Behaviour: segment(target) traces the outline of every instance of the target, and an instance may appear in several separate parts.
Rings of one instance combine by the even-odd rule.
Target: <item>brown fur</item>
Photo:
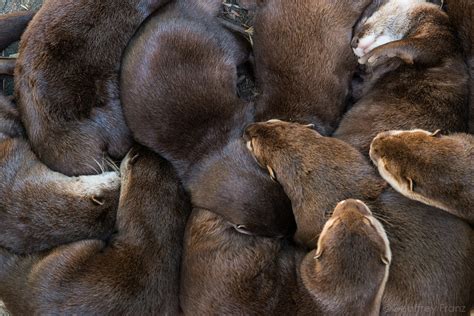
[[[298,268],[306,252],[296,248],[285,240],[243,235],[238,233],[224,220],[220,216],[204,210],[194,209],[186,229],[182,267],[182,278],[180,296],[181,304],[184,314],[201,315],[318,315],[319,309],[312,299],[302,283]]]
[[[474,224],[474,136],[466,134],[455,134],[448,136],[435,135],[429,132],[416,130],[401,132],[387,132],[379,134],[372,143],[370,152],[372,160],[379,168],[384,168],[382,176],[388,172],[387,182],[395,181],[394,188],[408,197],[445,210]]]
[[[271,168],[274,172],[276,178],[292,201],[292,206],[297,225],[297,230],[294,237],[297,242],[308,249],[315,248],[318,235],[337,202],[350,198],[366,199],[371,200],[376,199],[385,186],[385,182],[378,178],[376,173],[356,150],[349,147],[341,141],[323,137],[307,126],[308,133],[303,133],[297,128],[288,128],[284,123],[271,122],[262,124],[253,124],[247,127],[244,138],[252,144],[253,152],[261,166]],[[313,152],[332,152],[338,159],[328,159],[324,156],[311,154]],[[334,192],[330,194],[314,194],[314,192],[327,192]],[[299,164],[291,164],[294,159],[298,159]],[[320,177],[328,179],[328,182],[321,182]],[[304,153],[300,153],[302,148],[304,146]],[[287,143],[286,139],[293,139]],[[356,181],[356,186],[351,184]],[[359,172],[353,172],[354,168]],[[316,137],[319,141],[315,142]]]
[[[149,14],[164,4],[168,0],[129,0],[118,3],[114,0],[91,1],[87,0],[51,0],[45,2],[33,19],[22,38],[15,74],[15,86],[19,107],[26,130],[33,149],[40,159],[51,168],[68,175],[90,174],[95,171],[87,164],[94,160],[105,166],[106,157],[121,159],[131,146],[129,131],[124,121],[119,99],[118,75],[121,57],[126,46],[136,30]]]
[[[344,111],[349,93],[350,79],[358,66],[350,48],[353,27],[364,9],[372,1],[366,0],[346,0],[342,1],[324,0],[300,0],[296,1],[278,0],[262,0],[256,12],[255,23],[254,49],[256,69],[256,78],[261,94],[256,104],[257,110],[256,121],[265,121],[269,119],[281,119],[314,124],[319,131],[326,135],[333,132]]]
[[[291,233],[294,222],[289,201],[280,186],[271,180],[268,175],[255,165],[241,138],[245,126],[252,121],[253,107],[237,97],[237,66],[247,60],[248,48],[215,20],[215,16],[219,11],[221,0],[213,0],[217,7],[209,6],[212,2],[179,0],[171,4],[153,16],[137,34],[125,55],[121,83],[124,114],[136,140],[160,154],[173,164],[191,197],[193,206],[215,212],[234,225],[240,232],[269,236],[282,236]]]
[[[402,39],[377,47],[360,59],[366,65],[368,74],[362,88],[362,97],[346,115],[335,133],[336,137],[349,143],[365,154],[368,154],[370,142],[378,133],[387,130],[421,128],[431,130],[440,129],[453,132],[467,130],[468,74],[457,41],[446,14],[441,11],[438,6],[426,3],[417,6],[408,16],[394,14],[396,19],[403,19],[411,23]],[[364,28],[359,32],[368,32]],[[355,36],[362,38],[361,33]]]
[[[57,248],[50,252],[25,258],[11,255],[0,249],[0,297],[13,314],[23,315],[28,314],[129,315],[177,315],[179,311],[178,293],[179,287],[179,269],[183,234],[189,207],[178,180],[171,166],[160,157],[143,149],[131,151],[121,166],[123,178],[119,209],[117,215],[117,233],[108,243],[98,240],[85,240]]]
[[[429,308],[433,314],[443,314],[443,306],[460,306],[466,313],[473,298],[470,288],[474,281],[474,268],[471,263],[474,253],[474,232],[468,224],[448,213],[405,198],[389,188],[381,193],[376,200],[371,201],[367,198],[380,190],[380,181],[371,175],[371,167],[364,157],[349,145],[336,139],[322,137],[314,131],[301,125],[280,122],[252,124],[246,132],[246,137],[253,140],[253,152],[261,163],[271,166],[277,180],[281,183],[296,209],[295,214],[298,230],[301,224],[301,218],[321,218],[326,210],[325,205],[336,205],[351,188],[353,197],[361,196],[363,201],[367,203],[376,218],[382,222],[389,238],[393,259],[390,269],[390,275],[382,302],[382,314],[395,312],[405,314],[420,313],[419,308],[423,306]],[[321,231],[319,225],[314,225],[313,235],[317,236]],[[323,198],[325,203],[321,205],[318,200]],[[306,206],[298,210],[299,205]]]
[[[37,159],[25,138],[15,106],[6,97],[0,96],[0,241],[0,246],[16,253],[27,253],[51,248],[58,245],[88,238],[107,238],[112,231],[114,225],[119,192],[119,178],[117,173],[106,173],[96,176],[68,177],[51,170]]]
[[[317,250],[306,256],[301,267],[302,279],[315,300],[328,315],[379,315],[381,307],[381,299],[388,279],[391,256],[390,247],[384,230],[381,224],[373,217],[371,212],[363,202],[355,200],[345,200],[338,204],[319,237]]]
[[[447,13],[450,18],[451,22],[454,26],[463,45],[466,60],[469,67],[471,80],[470,81],[470,104],[469,127],[470,133],[474,134],[474,2],[471,0],[445,0],[447,8]]]
[[[36,12],[34,11],[23,11],[19,12],[16,12],[5,14],[0,15],[0,51],[2,51],[8,47],[12,43],[19,40],[24,31]]]

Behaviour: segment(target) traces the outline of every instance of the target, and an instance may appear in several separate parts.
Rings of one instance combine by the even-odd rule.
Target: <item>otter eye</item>
[[[442,131],[439,129],[429,135],[432,137],[438,137],[438,138],[442,136],[441,133]]]
[[[271,180],[277,181],[276,178],[276,176],[273,169],[268,165],[267,164],[267,169],[269,173],[271,178],[273,179]]]
[[[408,177],[406,178],[408,182],[409,190],[412,192],[414,192],[415,187],[415,183],[414,182],[411,178]]]
[[[380,257],[382,262],[384,265],[388,265],[390,264],[390,260],[384,255],[380,255],[382,256]]]

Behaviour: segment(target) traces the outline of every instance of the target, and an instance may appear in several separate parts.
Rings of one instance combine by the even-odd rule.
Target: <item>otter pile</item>
[[[0,15],[0,48],[20,39],[18,57],[0,59],[0,75],[15,78],[14,97],[0,96],[0,315],[4,305],[11,315],[47,314],[138,315],[467,315],[474,306],[474,137],[468,133],[473,130],[474,2],[470,0],[429,1],[425,0],[122,0],[119,6],[115,0],[47,0],[39,11]]]

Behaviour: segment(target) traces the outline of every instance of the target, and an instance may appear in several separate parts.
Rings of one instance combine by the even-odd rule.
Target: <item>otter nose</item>
[[[357,36],[353,37],[353,38],[351,42],[351,46],[354,50],[355,49],[358,47],[360,40],[361,39]]]

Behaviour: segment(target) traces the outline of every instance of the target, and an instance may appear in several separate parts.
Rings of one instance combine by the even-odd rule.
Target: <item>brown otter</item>
[[[179,0],[171,3],[151,17],[134,38],[125,54],[121,78],[121,94],[126,120],[136,140],[157,152],[173,164],[190,196],[194,206],[217,213],[233,224],[239,232],[269,236],[280,236],[289,234],[294,227],[290,202],[279,185],[257,166],[241,138],[245,126],[252,121],[253,105],[245,102],[237,97],[237,66],[247,60],[248,48],[229,31],[220,25],[215,18],[221,4],[221,0],[213,0],[218,6],[196,6],[204,3],[209,5],[213,2]]]
[[[0,51],[2,51],[8,47],[12,43],[19,40],[24,31],[36,12],[34,11],[22,11],[6,14],[0,15]]]
[[[119,159],[123,157],[131,145],[129,131],[124,121],[119,99],[118,75],[121,57],[126,46],[140,24],[155,10],[169,0],[129,0],[118,2],[114,0],[91,1],[87,0],[52,0],[44,3],[31,22],[22,37],[15,73],[15,88],[22,119],[33,150],[46,165],[54,170],[69,175],[92,174],[94,171],[88,163],[95,160],[104,165],[108,157]]]
[[[407,197],[444,210],[462,218],[474,225],[474,136],[466,134],[455,134],[448,136],[443,136],[439,134],[421,130],[414,130],[410,131],[392,131],[381,133],[373,140],[370,150],[370,156],[382,176],[386,180],[399,192]]]
[[[373,193],[380,192],[380,180],[373,176],[369,162],[359,152],[349,145],[337,139],[323,137],[310,128],[295,124],[276,121],[249,125],[245,137],[252,143],[251,149],[257,160],[264,166],[269,166],[276,180],[281,183],[295,208],[295,216],[298,228],[306,223],[300,220],[316,218],[312,236],[316,236],[322,231],[318,223],[327,210],[326,205],[335,204],[344,199],[348,191],[355,197],[359,196],[369,207],[375,217],[383,223],[389,239],[393,257],[390,269],[390,275],[382,301],[382,313],[403,313],[424,306],[437,310],[445,306],[468,306],[472,300],[470,289],[474,281],[474,268],[471,261],[474,256],[474,231],[467,223],[448,213],[406,198],[389,188],[385,190],[373,201]],[[306,207],[297,209],[302,205]]]
[[[363,202],[356,200],[345,200],[338,204],[331,217],[326,223],[318,240],[318,245],[316,251],[305,257],[301,267],[302,278],[306,287],[327,315],[380,315],[382,298],[389,275],[389,268],[391,260],[391,252],[389,242],[382,224],[373,216],[371,211]]]
[[[470,91],[470,105],[469,128],[470,133],[474,135],[474,2],[471,0],[444,0],[447,9],[447,13],[451,20],[463,45],[466,60],[468,64],[471,76]]]
[[[144,149],[132,150],[122,164],[121,169],[123,178],[119,209],[117,213],[117,233],[108,243],[98,240],[86,240],[59,247],[47,253],[24,257],[14,256],[0,249],[0,296],[9,311],[17,315],[34,314],[124,315],[177,315],[179,311],[179,276],[182,242],[186,220],[189,213],[189,205],[171,165],[158,156]]]
[[[361,98],[344,117],[334,136],[349,143],[367,155],[371,141],[380,132],[393,129],[408,129],[421,128],[431,130],[441,129],[454,132],[467,130],[468,92],[468,74],[460,48],[448,17],[437,5],[426,3],[422,0],[412,1],[391,1],[387,2],[366,21],[355,36],[354,51],[361,56],[360,61],[366,68],[367,73],[361,89]],[[377,46],[389,41],[386,45]]]
[[[322,0],[304,0],[294,1],[269,0],[265,1],[256,1],[259,5],[256,11],[255,21],[254,48],[257,84],[261,93],[256,103],[256,121],[265,121],[269,119],[281,119],[314,124],[319,131],[326,135],[334,131],[343,113],[349,93],[350,80],[357,67],[357,62],[351,51],[350,44],[352,36],[352,30],[363,10],[370,4],[372,0],[346,0],[342,1]]]
[[[118,202],[120,179],[117,172],[107,172],[99,175],[75,177],[69,177],[53,171],[40,162],[34,154],[25,138],[18,114],[13,103],[5,97],[0,95],[0,246],[16,253],[27,253],[51,248],[58,245],[87,238],[107,238],[113,230]]]
[[[286,240],[240,234],[225,220],[220,216],[205,210],[195,209],[188,222],[186,230],[183,254],[180,297],[181,306],[185,315],[230,315],[234,314],[249,315],[319,315],[319,309],[304,286],[299,275],[298,267],[305,255],[305,251],[297,248]]]

